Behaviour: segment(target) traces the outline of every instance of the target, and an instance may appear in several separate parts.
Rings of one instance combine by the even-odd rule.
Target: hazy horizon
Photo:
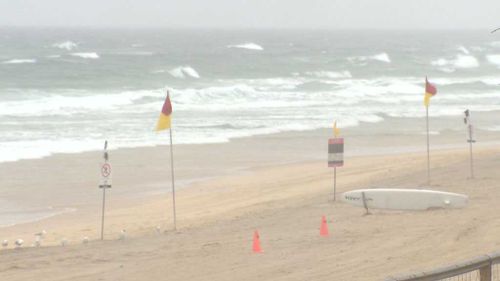
[[[194,0],[189,0],[181,2],[169,0],[165,1],[147,0],[139,2],[111,0],[104,2],[95,0],[79,1],[48,0],[42,2],[33,0],[19,1],[0,0],[0,27],[65,27],[147,29],[153,28],[186,29],[298,29],[355,30],[362,29],[385,30],[458,30],[493,29],[500,26],[500,20],[497,13],[500,9],[500,1],[486,0],[479,4],[464,0],[442,0],[437,2],[432,0],[414,1],[389,0],[379,1],[357,0],[344,0],[328,1],[324,0],[304,1],[294,1],[274,0],[270,1],[220,0],[207,2]]]

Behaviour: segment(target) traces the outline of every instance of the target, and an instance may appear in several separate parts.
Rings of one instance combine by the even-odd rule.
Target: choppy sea
[[[383,122],[386,117],[424,117],[423,96],[425,75],[438,87],[438,95],[431,100],[432,116],[460,116],[466,107],[476,112],[500,110],[500,34],[491,34],[487,31],[263,31],[153,30],[47,29],[7,28],[0,28],[0,162],[43,157],[55,153],[73,153],[101,149],[104,140],[108,140],[112,148],[150,146],[167,143],[166,135],[155,133],[153,129],[168,88],[172,96],[175,143],[203,143],[226,142],[233,138],[288,131],[303,131],[330,127],[335,118],[342,128],[356,126],[362,122]],[[499,131],[498,120],[492,120],[481,129]]]

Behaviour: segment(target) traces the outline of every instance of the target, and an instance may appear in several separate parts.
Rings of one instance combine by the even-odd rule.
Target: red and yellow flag
[[[425,83],[425,90],[424,105],[427,107],[429,107],[431,97],[437,94],[437,90],[435,86],[436,85],[431,84],[427,79],[427,77],[426,76]]]
[[[167,90],[167,96],[165,101],[161,112],[156,126],[156,131],[159,131],[172,128],[171,127],[171,121],[172,107],[169,95],[169,93]]]

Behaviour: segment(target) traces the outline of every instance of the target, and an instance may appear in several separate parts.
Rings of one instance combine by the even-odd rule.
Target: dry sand
[[[35,222],[0,228],[0,239],[24,238],[28,247],[34,240],[33,233],[46,229],[48,233],[41,248],[11,249],[0,251],[0,280],[310,280],[382,280],[386,277],[453,263],[500,249],[500,152],[498,145],[484,145],[476,149],[477,178],[468,180],[468,156],[462,132],[451,132],[445,136],[433,137],[440,146],[434,147],[432,157],[432,189],[469,194],[470,206],[461,210],[438,210],[418,212],[373,211],[372,215],[364,216],[364,210],[339,202],[332,202],[332,170],[325,167],[325,139],[329,132],[324,130],[310,133],[291,133],[237,140],[228,144],[176,146],[180,187],[177,194],[178,230],[172,231],[171,196],[164,190],[169,187],[168,158],[164,147],[119,150],[112,153],[115,187],[110,191],[106,221],[106,241],[98,241],[101,194],[96,186],[98,153],[85,153],[74,155],[58,155],[39,160],[28,160],[0,165],[0,175],[2,179],[2,197],[37,206],[42,202],[58,208],[75,208],[72,212]],[[381,135],[374,139],[353,131],[351,135],[352,144],[346,166],[338,170],[338,192],[367,187],[426,187],[425,153],[421,151],[423,137]],[[256,228],[260,233],[264,254],[255,254],[251,252],[252,236]],[[319,237],[321,215],[327,215],[331,236]],[[128,237],[123,241],[118,240],[120,229],[127,229]],[[88,245],[82,245],[81,240],[85,235],[92,239]],[[57,245],[64,237],[70,244],[64,248]],[[162,234],[155,233],[155,226],[161,226]]]

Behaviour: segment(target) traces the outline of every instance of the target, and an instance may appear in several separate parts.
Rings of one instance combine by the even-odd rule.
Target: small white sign
[[[112,170],[111,165],[107,162],[101,165],[101,182],[99,186],[99,188],[110,188],[112,184],[112,180],[111,175]]]

